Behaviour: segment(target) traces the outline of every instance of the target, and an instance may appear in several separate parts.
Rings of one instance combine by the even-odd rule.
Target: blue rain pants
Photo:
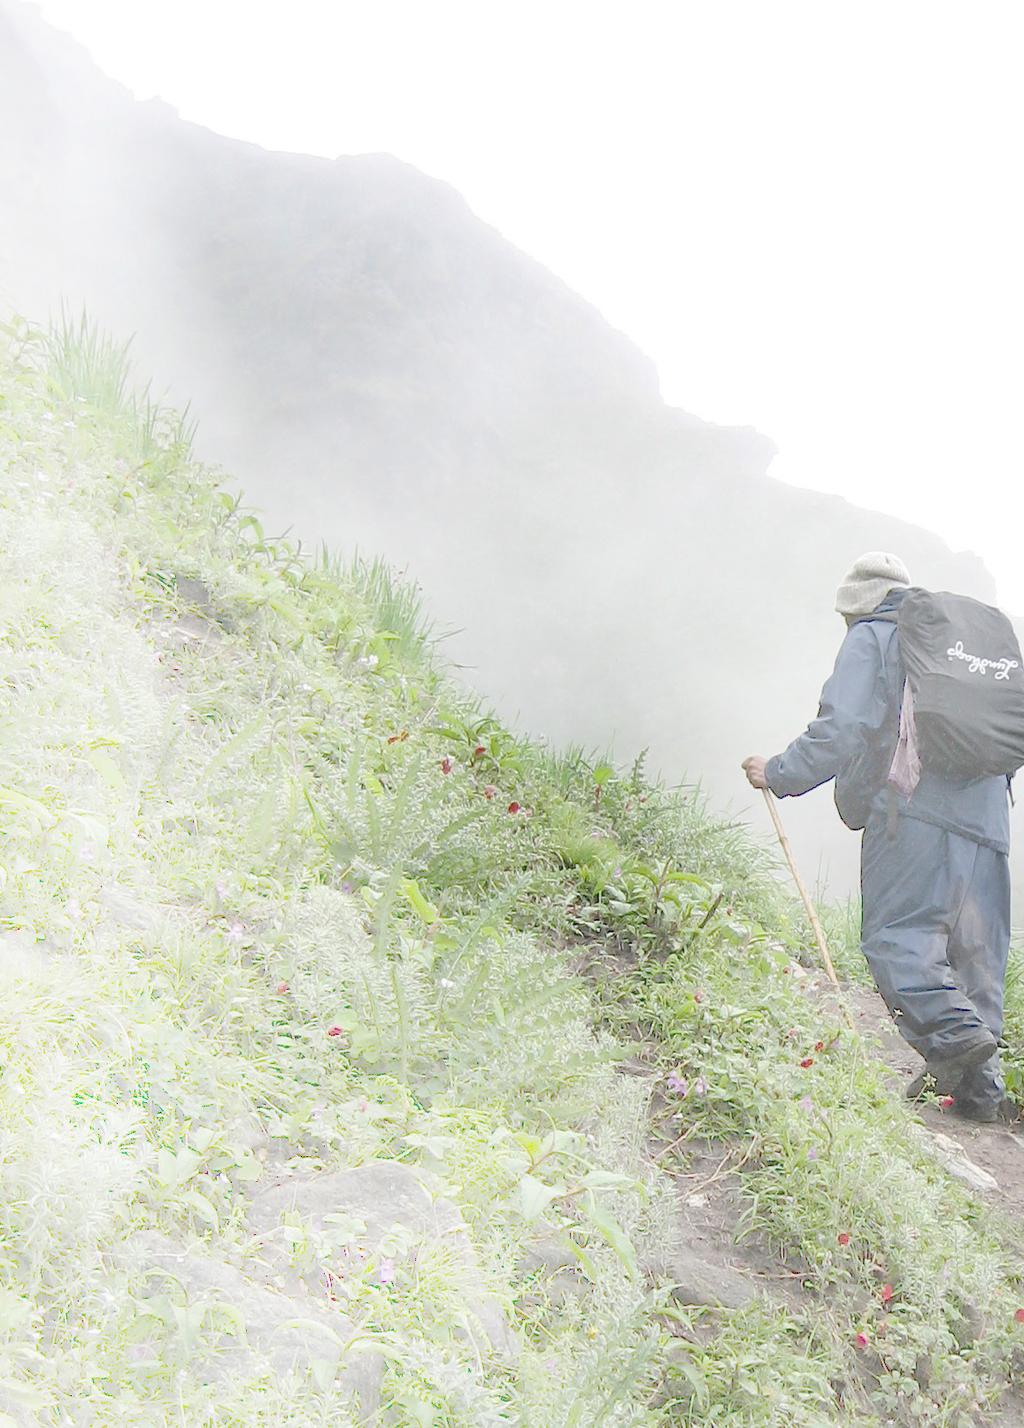
[[[905,814],[893,821],[875,812],[864,830],[862,849],[862,947],[875,981],[904,1039],[928,1061],[957,1054],[986,1027],[997,1039],[1002,1033],[1004,981],[1010,936],[1010,877],[1006,852]],[[982,1105],[1000,1100],[1005,1092],[997,1055],[968,1075],[957,1091],[958,1100]]]

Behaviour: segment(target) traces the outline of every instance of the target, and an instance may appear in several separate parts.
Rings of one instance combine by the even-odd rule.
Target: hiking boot
[[[954,1094],[957,1087],[967,1074],[983,1064],[997,1051],[997,1041],[987,1034],[955,1055],[932,1060],[927,1063],[927,1072],[934,1080],[936,1093],[940,1095]]]
[[[909,1083],[904,1094],[908,1100],[916,1101],[926,1094],[951,1095],[970,1071],[983,1064],[996,1051],[996,1043],[982,1040],[957,1056],[927,1062],[924,1069]]]
[[[1009,1097],[1005,1096],[996,1101],[977,1102],[969,1099],[954,1099],[953,1112],[960,1117],[981,1124],[1000,1124],[1009,1126],[1021,1123],[1022,1107]]]

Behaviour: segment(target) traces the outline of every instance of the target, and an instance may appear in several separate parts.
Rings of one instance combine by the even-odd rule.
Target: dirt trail
[[[674,1282],[679,1303],[707,1306],[713,1316],[696,1329],[697,1340],[707,1340],[715,1333],[714,1308],[737,1309],[761,1297],[795,1311],[813,1309],[820,1301],[806,1283],[805,1268],[796,1256],[785,1257],[769,1247],[758,1235],[740,1237],[744,1205],[740,1182],[746,1144],[693,1140],[666,1156],[664,1143],[650,1149],[675,1181],[678,1206],[676,1224],[679,1241],[658,1265],[648,1266]],[[1024,1127],[980,1126],[934,1104],[921,1104],[918,1112],[927,1131],[935,1137],[941,1160],[958,1160],[957,1146],[969,1165],[992,1178],[984,1188],[976,1184],[969,1187],[1003,1222],[1007,1242],[1013,1242],[1024,1207]],[[902,1041],[882,1000],[872,989],[846,987],[843,994],[856,1026],[891,1071],[892,1088],[900,1094],[922,1067],[919,1057]],[[1024,1393],[1011,1387],[1000,1403],[986,1411],[984,1428],[1024,1428]],[[841,1386],[843,1414],[869,1413],[865,1383],[854,1380]],[[811,978],[808,995],[832,998],[823,978]]]
[[[947,1137],[959,1144],[970,1161],[994,1179],[997,1188],[973,1187],[976,1194],[997,1213],[1018,1224],[1024,1211],[1024,1121],[1017,1127],[979,1125],[957,1115],[954,1109],[944,1110],[934,1103],[923,1103],[918,1111],[926,1128],[934,1135]],[[891,1067],[893,1084],[901,1093],[922,1068],[922,1061],[902,1040],[881,998],[870,989],[847,989],[846,998],[858,1029],[867,1036],[877,1038],[883,1060]]]
[[[930,1102],[919,1106],[919,1114],[927,1130],[936,1136],[947,1136],[961,1146],[969,1161],[994,1179],[994,1187],[972,1189],[974,1193],[1004,1222],[1007,1239],[1017,1237],[1024,1204],[1024,1121],[1015,1127],[978,1125]],[[892,1083],[901,1093],[921,1069],[921,1060],[902,1040],[881,998],[872,989],[845,989],[845,994],[859,1031],[877,1041],[881,1055],[892,1071]],[[987,1428],[1024,1428],[1024,1392],[1013,1387],[986,1421]]]

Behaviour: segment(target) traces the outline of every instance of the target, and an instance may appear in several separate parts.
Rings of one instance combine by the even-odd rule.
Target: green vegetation
[[[0,588],[3,592],[0,943],[6,973],[1,1015],[0,1422],[184,1424],[520,1424],[541,1428],[668,1424],[979,1423],[1016,1371],[1019,1260],[967,1194],[947,1178],[870,1053],[804,975],[802,925],[766,854],[695,800],[575,751],[558,756],[511,734],[447,679],[414,593],[379,564],[311,560],[265,531],[190,455],[188,426],[133,391],[123,350],[67,321],[53,336],[12,324],[0,347]],[[689,1153],[712,1142],[741,1196],[740,1233],[767,1248],[794,1291],[726,1310],[691,1303],[659,1268],[679,1223]],[[328,1215],[275,1206],[274,1184],[325,1185],[356,1168],[390,1184],[421,1183],[443,1233],[396,1211],[382,1237],[338,1195]],[[273,1354],[298,1322],[301,1347],[283,1369]]]
[[[1018,940],[1011,944],[1005,986],[1005,1004],[1004,1037],[1006,1047],[1002,1054],[1003,1070],[1008,1092],[1019,1103],[1024,1104],[1024,948]]]

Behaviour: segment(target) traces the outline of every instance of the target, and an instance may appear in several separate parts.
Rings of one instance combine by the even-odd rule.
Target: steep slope
[[[132,396],[119,350],[86,330],[77,342],[16,327],[0,339],[0,518],[2,775],[0,1179],[0,1410],[17,1424],[421,1424],[652,1425],[991,1424],[1020,1350],[1017,1248],[945,1174],[928,1139],[800,965],[804,942],[763,858],[741,834],[643,780],[518,740],[448,680],[431,653],[414,597],[380,566],[306,562],[262,530],[190,456],[180,421]],[[718,1239],[708,1207],[728,1178],[734,1227],[748,1250]]]
[[[842,630],[830,607],[838,576],[863,548],[897,548],[921,582],[991,596],[992,585],[977,560],[955,556],[924,531],[764,478],[773,448],[755,431],[718,428],[663,405],[651,363],[563,284],[477,219],[453,190],[384,155],[326,160],[261,151],[182,122],[163,104],[139,104],[99,74],[77,46],[42,25],[29,7],[0,3],[0,174],[7,200],[0,218],[0,295],[30,316],[82,301],[115,333],[135,333],[142,369],[194,406],[204,454],[245,474],[246,491],[277,529],[291,528],[306,542],[380,550],[427,586],[442,627],[459,627],[451,652],[503,711],[536,733],[629,751],[643,746],[671,779],[696,774],[722,800],[745,799],[736,766],[746,752],[772,752],[804,726]],[[822,800],[791,815],[805,861],[849,865],[855,849]]]

